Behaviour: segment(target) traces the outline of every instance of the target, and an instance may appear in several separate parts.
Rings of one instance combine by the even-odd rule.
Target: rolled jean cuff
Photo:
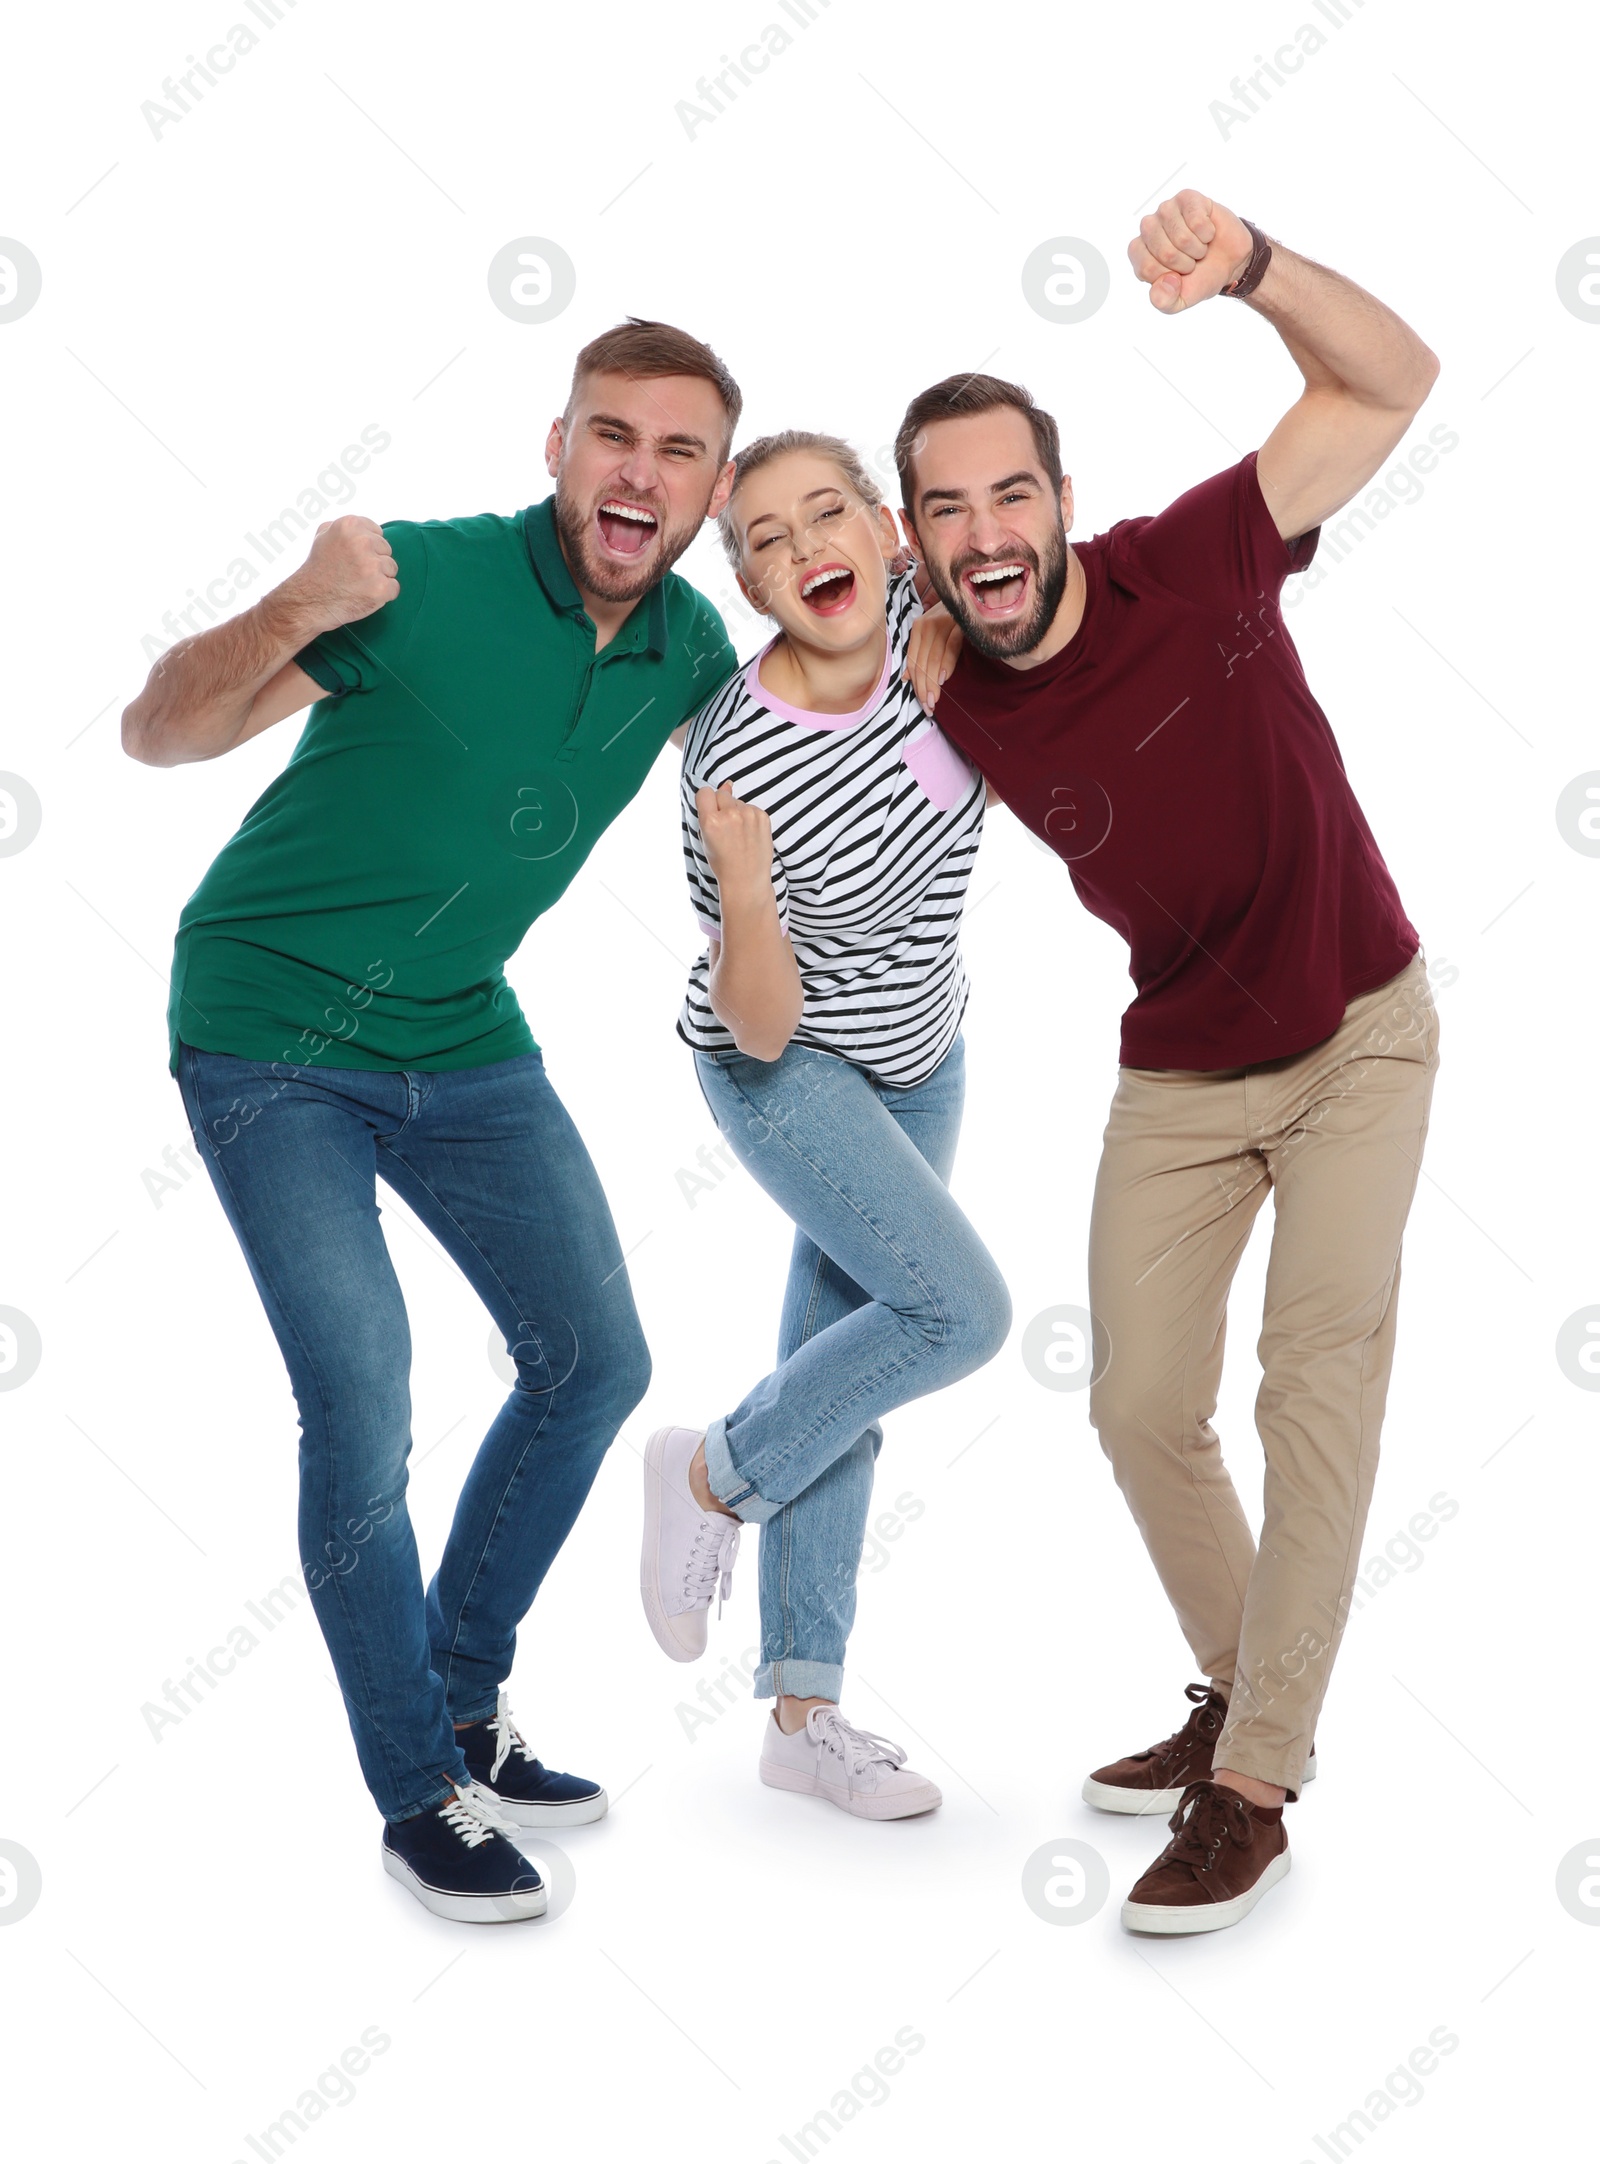
[[[716,1497],[744,1523],[761,1524],[776,1515],[783,1505],[763,1499],[734,1465],[726,1440],[726,1419],[720,1416],[707,1427],[703,1445],[709,1485]]]
[[[757,1699],[772,1698],[782,1695],[797,1698],[823,1698],[837,1705],[841,1696],[844,1670],[841,1665],[812,1661],[785,1659],[765,1663],[756,1673],[753,1682],[753,1694]]]

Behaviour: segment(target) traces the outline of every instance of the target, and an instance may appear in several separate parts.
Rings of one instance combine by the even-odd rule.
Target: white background
[[[1600,1837],[1592,1698],[1594,1401],[1557,1367],[1557,1329],[1600,1295],[1592,1132],[1594,859],[1562,841],[1555,799],[1593,766],[1592,415],[1600,329],[1560,305],[1556,262],[1600,225],[1592,154],[1593,39],[1554,9],[1469,13],[1371,0],[1337,30],[1305,0],[1223,10],[828,6],[801,32],[772,0],[699,8],[371,7],[302,0],[268,33],[234,0],[40,13],[7,30],[3,227],[43,264],[39,305],[0,330],[5,433],[6,769],[40,796],[39,838],[0,863],[7,1016],[0,1297],[41,1332],[39,1371],[0,1403],[7,1709],[0,1834],[38,1859],[43,1898],[0,1936],[7,2111],[94,2120],[93,2154],[232,2161],[371,2027],[390,2044],[294,2142],[296,2157],[571,2152],[771,2160],[906,2027],[925,2041],[826,2144],[850,2157],[1029,2152],[1304,2160],[1437,2028],[1459,2042],[1362,2142],[1386,2159],[1491,2154],[1582,2094],[1599,1938],[1556,1899],[1560,1859]],[[1176,1726],[1189,1661],[1075,1394],[1042,1390],[1018,1353],[1030,1317],[1083,1296],[1087,1204],[1128,987],[1121,944],[1079,908],[1063,868],[996,812],[972,887],[968,1113],[956,1187],[1012,1284],[1018,1329],[989,1370],[890,1419],[878,1495],[924,1506],[865,1575],[845,1710],[907,1743],[947,1796],[929,1820],[872,1827],[756,1784],[760,1711],[742,1701],[686,1736],[696,1674],[660,1659],[637,1606],[638,1447],[653,1424],[726,1410],[769,1364],[789,1231],[742,1172],[688,1203],[677,1175],[715,1135],[672,1027],[691,953],[669,753],[510,969],[549,1066],[603,1170],[656,1371],[522,1637],[512,1701],[543,1754],[609,1784],[612,1816],[567,1838],[577,1898],[551,1922],[478,1933],[431,1919],[379,1870],[378,1828],[304,1597],[201,1706],[155,1741],[140,1710],[294,1568],[294,1405],[241,1257],[201,1174],[154,1198],[143,1175],[188,1136],[164,1041],[165,980],[179,907],[294,742],[293,721],[217,764],[155,772],[122,757],[116,715],[144,678],[142,643],[370,423],[392,435],[353,502],[374,518],[513,510],[547,492],[540,447],[579,343],[629,311],[681,321],[724,351],[747,391],[744,429],[833,428],[876,454],[914,389],[960,366],[1018,377],[1058,412],[1085,533],[1163,502],[1261,440],[1297,382],[1269,328],[1240,308],[1160,318],[1124,266],[1139,212],[1192,183],[1396,304],[1444,360],[1418,434],[1445,423],[1460,444],[1293,607],[1291,627],[1437,976],[1443,1057],[1429,1157],[1408,1238],[1398,1357],[1367,1556],[1443,1491],[1459,1509],[1353,1620],[1319,1734],[1323,1775],[1290,1816],[1295,1872],[1240,1930],[1168,1946],[1127,1937],[1115,1909],[1163,1835],[1080,1804],[1083,1771]],[[500,1399],[482,1309],[385,1191],[415,1335],[414,1515],[430,1570],[470,1453]],[[558,240],[578,269],[575,301],[545,326],[512,323],[488,299],[489,258],[526,233]],[[1112,265],[1111,296],[1086,323],[1047,323],[1023,299],[1022,261],[1054,235],[1089,239]],[[1245,1497],[1260,1492],[1251,1406],[1266,1224],[1241,1272],[1220,1428]],[[1057,1929],[1023,1902],[1024,1862],[1063,1838],[1092,1843],[1110,1876],[1100,1913]],[[139,105],[240,20],[260,42],[158,138]],[[674,104],[773,21],[792,44],[691,138]],[[1211,103],[1309,21],[1327,41],[1253,116],[1220,127]],[[753,1545],[702,1674],[755,1642]],[[725,604],[721,552],[702,540],[682,568]]]

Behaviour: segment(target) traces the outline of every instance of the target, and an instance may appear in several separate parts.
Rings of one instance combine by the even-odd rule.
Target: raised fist
[[[772,861],[771,823],[765,810],[734,797],[731,783],[724,782],[717,790],[702,786],[696,792],[696,807],[708,859],[720,889],[748,892],[770,882]]]
[[[362,515],[346,515],[318,526],[306,563],[293,579],[300,596],[324,629],[333,629],[370,615],[399,594],[398,569],[387,540],[378,524]]]
[[[1161,203],[1155,213],[1141,219],[1139,236],[1128,245],[1129,260],[1137,276],[1149,284],[1152,304],[1163,313],[1177,313],[1215,295],[1243,272],[1251,257],[1254,245],[1249,231],[1234,213],[1191,188]]]

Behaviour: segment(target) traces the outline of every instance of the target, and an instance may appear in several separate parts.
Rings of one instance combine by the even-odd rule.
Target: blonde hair
[[[882,494],[859,454],[845,439],[829,434],[789,428],[754,440],[736,454],[733,486],[726,506],[718,515],[719,531],[727,557],[735,570],[742,568],[742,549],[732,516],[733,502],[747,477],[777,458],[799,451],[813,452],[834,462],[851,490],[868,507],[875,510],[883,504]]]

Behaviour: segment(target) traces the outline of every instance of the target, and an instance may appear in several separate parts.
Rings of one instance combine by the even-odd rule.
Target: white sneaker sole
[[[792,1793],[820,1796],[852,1815],[878,1821],[921,1815],[942,1805],[942,1792],[931,1782],[925,1781],[919,1789],[894,1795],[855,1794],[817,1776],[762,1760],[759,1764],[760,1779],[766,1785]]]
[[[548,1891],[543,1885],[537,1891],[489,1896],[468,1896],[448,1893],[427,1885],[400,1855],[385,1847],[382,1851],[384,1869],[403,1884],[423,1906],[444,1919],[474,1924],[487,1924],[522,1921],[544,1915],[548,1906]]]
[[[1155,1935],[1191,1935],[1224,1929],[1241,1921],[1267,1892],[1287,1875],[1290,1868],[1290,1851],[1286,1849],[1269,1863],[1253,1886],[1230,1901],[1198,1907],[1147,1904],[1124,1901],[1120,1922],[1130,1931]]]
[[[659,1647],[674,1661],[687,1664],[702,1657],[706,1648],[709,1607],[669,1616],[662,1597],[659,1563],[664,1476],[662,1469],[667,1440],[676,1430],[669,1426],[655,1431],[646,1442],[644,1457],[644,1525],[640,1573],[640,1593],[647,1621]]]
[[[485,1784],[478,1784],[491,1799],[494,1809],[503,1818],[520,1826],[550,1828],[587,1824],[600,1820],[608,1810],[608,1797],[603,1788],[596,1796],[576,1799],[568,1803],[527,1803],[507,1798]]]
[[[1091,1776],[1085,1779],[1081,1793],[1084,1800],[1096,1809],[1115,1814],[1140,1816],[1162,1814],[1168,1816],[1177,1809],[1184,1792],[1181,1787],[1150,1791],[1125,1788],[1099,1782]],[[1307,1762],[1302,1775],[1302,1787],[1317,1777],[1317,1760],[1313,1755]]]

